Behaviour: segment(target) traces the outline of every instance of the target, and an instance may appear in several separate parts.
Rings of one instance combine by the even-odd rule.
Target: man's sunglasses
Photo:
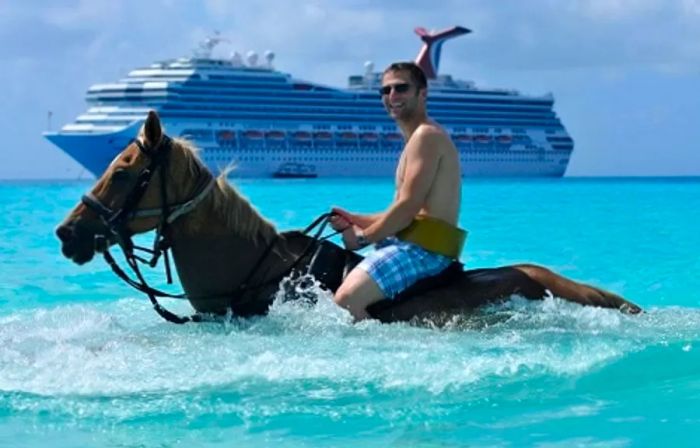
[[[397,93],[405,93],[409,91],[411,84],[407,83],[399,83],[397,84],[389,85],[379,88],[379,92],[381,96],[387,95],[391,93],[392,89]]]

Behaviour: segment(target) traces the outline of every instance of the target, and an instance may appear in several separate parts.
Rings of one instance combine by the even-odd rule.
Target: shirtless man
[[[376,250],[368,255],[357,267],[350,272],[334,296],[335,302],[350,311],[356,320],[368,319],[367,306],[385,298],[392,298],[420,279],[438,274],[453,262],[451,258],[427,250],[415,244],[398,239],[395,235],[410,225],[416,216],[421,215],[436,218],[456,228],[461,200],[461,175],[458,152],[445,131],[435,122],[428,117],[426,111],[427,81],[422,71],[415,63],[393,63],[384,71],[380,91],[383,105],[399,126],[406,142],[396,172],[396,190],[394,200],[384,212],[371,215],[360,215],[335,207],[331,227],[341,232],[346,249],[355,250],[376,243]]]

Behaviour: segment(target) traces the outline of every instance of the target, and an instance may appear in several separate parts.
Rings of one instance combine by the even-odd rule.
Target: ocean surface
[[[348,314],[334,306],[327,294],[319,290],[319,303],[311,308],[293,303],[275,303],[268,317],[222,323],[172,325],[158,317],[145,299],[123,285],[99,258],[82,267],[63,259],[53,230],[91,184],[87,182],[0,182],[0,447],[226,447],[230,446],[469,447],[697,447],[700,433],[700,179],[465,180],[464,185],[461,224],[471,232],[462,260],[471,268],[526,262],[539,263],[573,278],[612,290],[645,307],[643,316],[625,316],[616,311],[583,307],[554,298],[532,303],[519,298],[457,319],[444,329],[364,322],[353,326]],[[392,197],[391,180],[260,180],[234,181],[240,191],[281,230],[301,228],[335,204],[355,211],[381,211]],[[165,306],[185,314],[189,309],[185,301],[165,300]]]

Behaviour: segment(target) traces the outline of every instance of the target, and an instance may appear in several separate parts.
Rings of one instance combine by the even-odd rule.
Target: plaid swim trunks
[[[369,274],[378,285],[386,298],[392,298],[419,280],[438,274],[449,266],[452,260],[448,257],[430,252],[413,243],[402,241],[394,237],[389,237],[375,244],[375,250],[368,255],[357,266]]]

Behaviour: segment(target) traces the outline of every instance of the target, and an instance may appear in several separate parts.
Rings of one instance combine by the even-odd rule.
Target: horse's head
[[[187,149],[181,144],[164,135],[158,115],[150,111],[141,132],[111,163],[92,189],[70,213],[58,227],[56,233],[62,244],[62,253],[80,265],[90,261],[96,252],[118,242],[122,245],[126,239],[130,245],[130,235],[149,231],[192,209],[189,195],[196,191],[201,180],[195,177],[205,170],[209,181],[212,176],[196,161],[196,170],[192,169],[191,157],[186,157]]]

